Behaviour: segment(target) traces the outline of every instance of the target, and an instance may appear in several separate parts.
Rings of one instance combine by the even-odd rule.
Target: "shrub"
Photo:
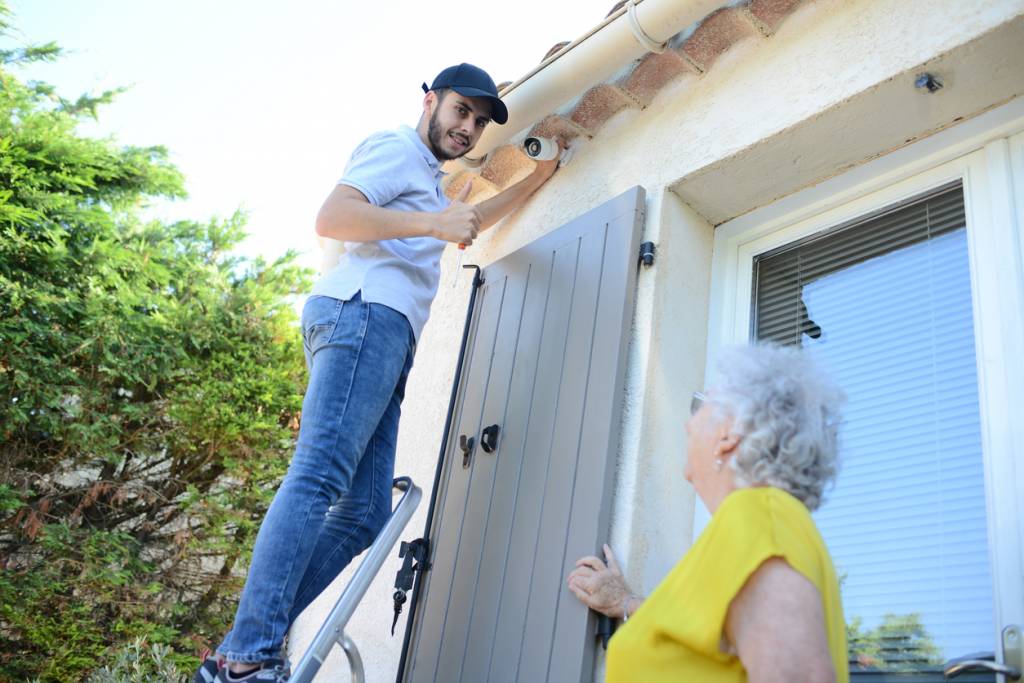
[[[149,201],[183,196],[183,180],[160,147],[127,147],[78,135],[76,125],[117,93],[66,101],[45,84],[21,82],[11,71],[21,63],[60,56],[53,44],[0,51],[0,659],[0,680],[81,680],[100,664],[140,652],[139,637],[171,664],[191,667],[195,652],[225,632],[258,525],[291,454],[305,373],[291,297],[306,287],[308,275],[289,254],[272,263],[233,255],[245,232],[241,214],[222,221],[164,223],[144,218]],[[7,11],[0,0],[0,35],[5,34]]]

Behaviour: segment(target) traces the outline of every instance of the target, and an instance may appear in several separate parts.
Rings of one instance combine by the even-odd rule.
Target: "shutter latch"
[[[462,465],[464,469],[469,467],[472,454],[475,444],[475,439],[472,437],[468,437],[464,434],[459,436],[459,448],[463,454],[463,460]]]
[[[403,605],[406,601],[407,592],[412,589],[416,572],[424,572],[427,568],[427,559],[429,548],[429,542],[422,537],[409,542],[402,542],[400,546],[399,557],[404,559],[403,565],[397,573],[395,584],[395,591],[393,595],[394,609],[394,616],[391,631],[393,636]]]

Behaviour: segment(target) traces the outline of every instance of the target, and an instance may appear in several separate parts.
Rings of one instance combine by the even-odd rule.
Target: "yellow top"
[[[693,547],[611,639],[607,653],[607,683],[658,682],[730,683],[748,681],[739,658],[720,649],[728,607],[753,572],[767,559],[780,556],[815,585],[822,597],[829,647],[836,672],[837,683],[849,682],[846,633],[836,574],[825,545],[805,505],[789,494],[772,486],[740,489],[727,496]]]

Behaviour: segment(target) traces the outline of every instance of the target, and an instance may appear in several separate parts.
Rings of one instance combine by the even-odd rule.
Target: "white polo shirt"
[[[417,341],[427,319],[440,279],[439,261],[446,242],[432,237],[412,237],[366,242],[346,242],[338,265],[314,285],[312,294],[347,300],[360,291],[363,301],[383,304],[404,314],[409,321]],[[355,149],[339,182],[360,191],[372,205],[393,210],[438,212],[450,205],[439,184],[444,174],[437,159],[412,128],[404,126],[397,130],[373,134]]]

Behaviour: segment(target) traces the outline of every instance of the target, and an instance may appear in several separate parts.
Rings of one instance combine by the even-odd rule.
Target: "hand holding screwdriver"
[[[461,250],[470,245],[477,236],[482,218],[479,209],[475,206],[464,202],[472,190],[472,179],[462,187],[456,197],[445,210],[437,213],[437,221],[434,228],[434,237],[446,241],[458,243]]]
[[[463,203],[472,190],[472,180],[470,180],[462,188],[455,199],[440,216],[450,220],[446,225],[453,226],[457,229],[460,225],[459,220],[466,220],[470,229],[468,238],[458,239],[459,258],[453,273],[451,286],[454,288],[457,284],[459,275],[462,270],[465,249],[467,244],[471,244],[478,231],[481,217],[478,209],[474,206]],[[441,239],[448,239],[437,235]],[[456,241],[451,238],[447,241]]]

